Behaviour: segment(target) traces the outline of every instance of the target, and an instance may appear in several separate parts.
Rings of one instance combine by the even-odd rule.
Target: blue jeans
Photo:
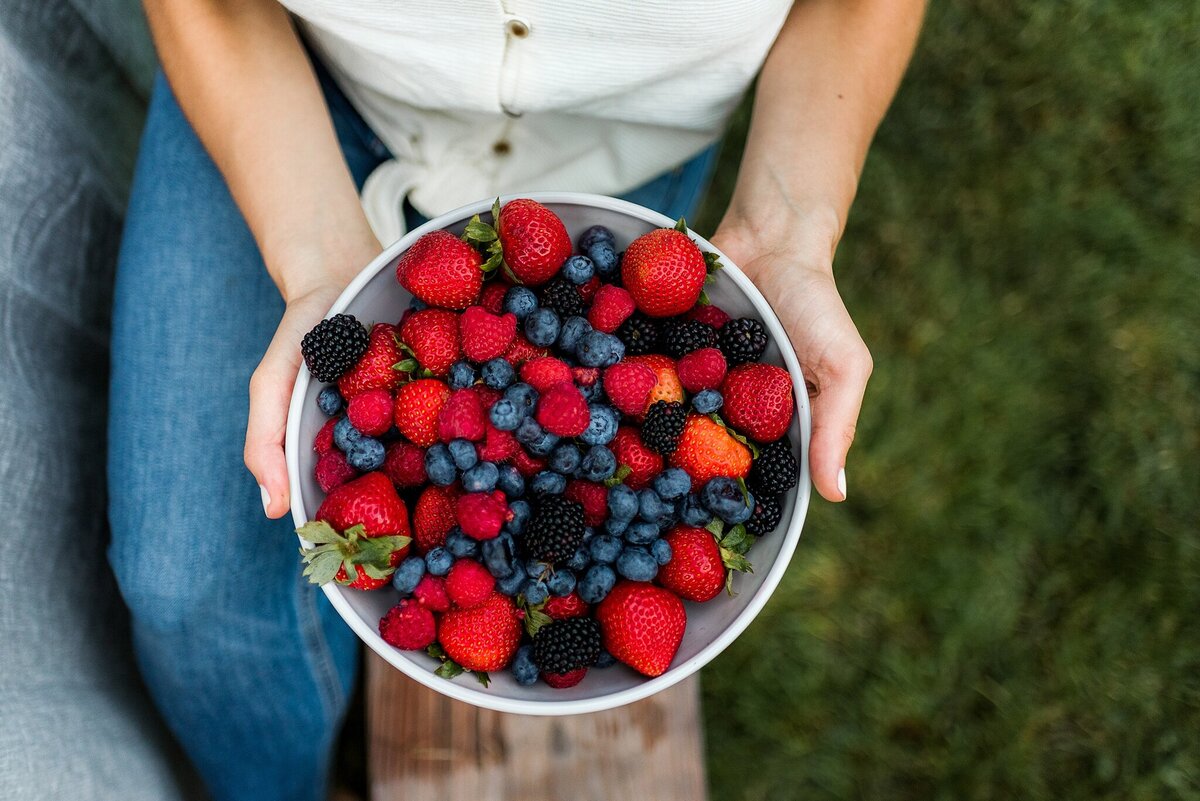
[[[160,75],[157,79],[142,140],[119,260],[114,302],[108,467],[112,537],[109,557],[131,614],[138,665],[160,710],[217,799],[324,799],[333,744],[356,675],[356,638],[323,597],[301,577],[291,522],[263,518],[258,488],[242,463],[248,380],[274,332],[284,308],[249,231],[222,178]],[[389,153],[325,74],[320,75],[345,159],[358,185]],[[713,157],[711,150],[628,194],[627,198],[675,217],[690,211],[703,191]]]

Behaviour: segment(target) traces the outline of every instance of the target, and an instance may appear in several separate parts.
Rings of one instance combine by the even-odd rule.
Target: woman
[[[282,446],[288,401],[300,360],[298,344],[349,281],[405,224],[480,198],[545,188],[620,194],[676,217],[695,208],[722,124],[761,65],[755,111],[735,194],[713,241],[755,280],[787,326],[810,383],[814,424],[809,460],[816,489],[831,502],[846,499],[845,461],[872,361],[835,289],[831,263],[871,137],[898,83],[919,27],[922,1],[819,0],[676,4],[478,2],[416,7],[388,0],[198,0],[146,4],[166,77],[157,83],[146,126],[121,256],[115,310],[110,438],[111,558],[133,616],[138,659],[156,701],[217,798],[319,798],[324,791],[331,746],[354,675],[354,638],[319,595],[301,582],[288,526],[252,514],[259,495],[267,518],[283,518],[290,504]],[[260,491],[239,470],[242,455]]]

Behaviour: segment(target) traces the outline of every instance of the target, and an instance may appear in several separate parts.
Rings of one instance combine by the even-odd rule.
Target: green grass
[[[755,625],[703,673],[709,768],[713,801],[857,799],[1200,799],[1200,189],[1200,8],[1193,2],[950,0],[934,4],[909,74],[876,142],[837,262],[838,283],[877,361],[848,473],[851,502],[840,508],[816,501],[790,573]],[[698,228],[710,233],[729,191],[745,121],[742,113]]]

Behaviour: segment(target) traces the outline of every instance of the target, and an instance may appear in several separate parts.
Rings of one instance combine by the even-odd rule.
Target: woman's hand
[[[832,260],[838,225],[813,218],[794,220],[770,229],[774,234],[728,215],[711,240],[754,281],[779,316],[797,353],[805,378],[811,402],[813,424],[809,460],[813,481],[819,493],[828,500],[838,502],[846,499],[846,456],[853,440],[866,384],[872,370],[872,359],[837,291],[832,270]]]

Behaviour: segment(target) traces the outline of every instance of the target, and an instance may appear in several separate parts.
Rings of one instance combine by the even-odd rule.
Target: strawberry
[[[537,389],[539,393],[543,393],[556,384],[573,381],[573,374],[571,368],[563,361],[554,357],[544,356],[530,359],[521,366],[519,373],[521,380]]]
[[[715,305],[707,304],[709,305],[701,304],[696,306],[686,315],[687,319],[695,320],[709,325],[719,331],[722,326],[731,319],[730,315]]]
[[[684,397],[683,389],[675,368],[675,364],[669,357],[658,354],[648,354],[627,357],[626,361],[647,366],[654,370],[658,381],[647,399],[646,407],[660,400],[671,402],[682,402]]]
[[[615,407],[623,413],[632,416],[639,416],[646,410],[650,393],[658,382],[655,372],[648,365],[632,362],[629,358],[605,369],[603,379],[603,389]]]
[[[532,456],[523,449],[518,447],[512,456],[512,461],[514,465],[522,475],[527,479],[546,468],[546,459]]]
[[[333,449],[319,457],[314,469],[314,475],[320,488],[327,493],[333,489],[346,483],[355,477],[357,471],[349,465],[345,455],[336,449]]]
[[[430,645],[436,638],[436,621],[432,612],[412,599],[403,599],[386,613],[379,623],[379,632],[384,641],[393,646],[402,650],[421,650]]]
[[[682,640],[686,625],[686,612],[680,599],[667,589],[642,582],[620,581],[597,608],[596,616],[601,628],[603,645],[615,658],[647,676],[658,676],[666,671],[675,655]]]
[[[794,410],[791,376],[787,371],[777,366],[763,363],[746,363],[733,368],[720,386],[724,401],[724,413],[729,423],[753,439],[765,443],[777,440],[788,430]]]
[[[626,485],[636,490],[646,487],[663,469],[663,457],[645,446],[642,442],[638,430],[629,426],[620,426],[610,446],[617,460],[618,468],[628,467],[630,471],[623,481]]]
[[[455,510],[458,523],[465,534],[477,540],[494,539],[499,533],[503,524],[512,518],[512,512],[509,510],[505,494],[498,489],[488,493],[483,492],[462,494],[456,501]]]
[[[458,316],[454,312],[443,309],[430,308],[414,312],[406,317],[400,327],[400,339],[419,365],[437,376],[445,376],[452,364],[461,358]]]
[[[457,522],[454,510],[455,501],[459,494],[456,487],[441,487],[434,485],[428,485],[423,489],[416,502],[413,513],[413,530],[417,549],[422,553],[444,545],[447,533]]]
[[[356,525],[363,525],[365,538],[394,535],[409,536],[409,521],[407,509],[389,480],[382,473],[371,472],[330,492],[317,510],[315,518],[327,522],[337,530],[344,531]]]
[[[511,285],[504,281],[494,281],[485,285],[480,297],[479,305],[492,314],[499,315],[503,313],[503,302],[506,294]]]
[[[438,416],[452,394],[449,387],[438,379],[419,379],[401,387],[397,392],[393,418],[394,422],[401,433],[416,445],[426,448],[438,442]]]
[[[455,309],[464,309],[477,301],[483,283],[482,258],[475,248],[446,231],[438,230],[423,235],[399,259],[396,270],[397,279],[404,288],[429,305]]]
[[[727,429],[708,417],[696,414],[690,414],[671,460],[672,466],[680,467],[691,476],[694,489],[715,477],[745,478],[751,466],[751,452],[747,446],[733,437]]]
[[[590,608],[588,604],[581,599],[575,591],[565,596],[550,596],[545,602],[542,611],[554,620],[560,620],[587,616]]]
[[[413,591],[413,598],[424,607],[434,612],[444,612],[450,609],[451,603],[446,587],[445,578],[425,573]]]
[[[512,274],[518,281],[528,285],[536,285],[546,282],[556,274],[572,251],[572,243],[563,223],[553,212],[538,202],[527,199],[517,199],[506,204],[500,212],[496,228],[503,250],[504,260]]]
[[[391,391],[384,389],[364,391],[350,399],[347,408],[347,415],[355,429],[368,436],[377,437],[387,432],[392,426],[394,401]]]
[[[548,350],[533,346],[522,334],[517,334],[512,344],[503,356],[514,367],[518,368],[531,359],[548,355]]]
[[[725,583],[726,573],[719,546],[710,530],[680,524],[674,527],[663,537],[671,547],[672,559],[660,568],[657,577],[659,583],[685,600],[703,602],[710,600],[718,595]]]
[[[404,359],[397,342],[395,328],[387,323],[377,323],[371,329],[367,351],[355,366],[338,380],[339,392],[348,400],[365,391],[377,389],[394,389],[404,380],[405,375],[393,368]]]
[[[585,526],[598,526],[602,524],[607,516],[607,500],[608,490],[604,485],[579,479],[573,479],[568,482],[563,497],[579,502],[583,508]]]
[[[425,483],[426,479],[424,464],[425,449],[406,441],[398,440],[387,444],[385,451],[385,460],[382,470],[398,488],[417,487]]]
[[[706,389],[714,389],[720,386],[726,374],[727,364],[724,356],[718,348],[710,347],[696,350],[686,354],[679,360],[676,370],[681,384],[688,392],[696,393]]]
[[[595,295],[592,305],[588,313],[588,320],[594,329],[609,333],[613,332],[635,311],[635,302],[627,289],[610,284],[605,284],[599,288]]]
[[[588,668],[578,668],[564,673],[549,673],[543,672],[541,675],[543,680],[549,686],[556,689],[565,689],[579,684],[586,675]]]
[[[583,433],[590,421],[588,404],[574,383],[568,380],[555,384],[542,394],[537,402],[536,413],[537,422],[547,431],[561,437],[576,437]]]
[[[498,429],[489,421],[486,425],[485,440],[481,443],[477,443],[476,450],[480,460],[498,463],[506,461],[514,457],[521,448],[513,433]]]
[[[323,584],[334,581],[354,589],[376,589],[387,584],[394,569],[407,554],[411,540],[407,509],[389,480],[381,473],[373,472],[333,489],[318,509],[315,519],[300,527],[297,532],[315,546],[304,552],[305,574],[312,583]]]
[[[621,264],[622,281],[641,311],[650,317],[667,317],[686,313],[697,303],[707,275],[707,265],[703,254],[687,235],[679,230],[663,228],[651,231],[634,240],[625,251]]]
[[[508,665],[517,650],[522,634],[522,626],[515,603],[510,598],[494,591],[482,604],[469,609],[453,609],[443,614],[439,626],[439,641],[448,656],[466,670],[487,672],[501,669]]]
[[[459,319],[460,335],[463,353],[468,360],[479,363],[504,355],[515,339],[517,323],[515,315],[509,313],[498,315],[490,312],[481,306],[471,306],[463,312]]]
[[[476,441],[482,440],[486,430],[486,417],[478,394],[469,388],[454,391],[440,411],[437,420],[438,437],[445,443],[461,438]]]
[[[333,430],[337,422],[338,418],[329,418],[318,432],[314,439],[313,450],[322,456],[334,449]]]
[[[453,604],[459,608],[467,609],[480,605],[491,596],[496,581],[484,565],[473,559],[465,558],[455,561],[445,579],[446,591]]]

